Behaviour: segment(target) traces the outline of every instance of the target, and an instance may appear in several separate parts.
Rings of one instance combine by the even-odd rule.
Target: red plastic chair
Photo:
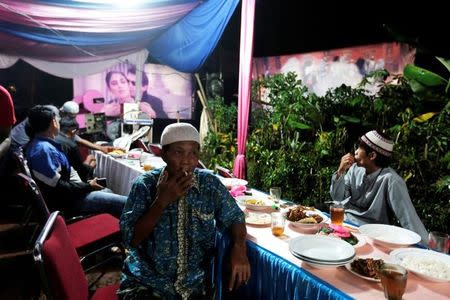
[[[60,216],[58,210],[51,214],[43,228],[35,244],[33,255],[35,261],[38,266],[44,292],[48,299],[85,300],[90,298],[88,284],[82,267],[63,218]],[[118,299],[116,292],[120,284],[97,289],[92,296],[92,299]]]
[[[106,213],[79,218],[67,225],[70,238],[72,244],[75,248],[80,258],[80,262],[83,263],[96,254],[116,246],[122,248],[119,224],[119,219],[109,214]],[[51,215],[49,211],[44,198],[34,180],[24,174],[20,173],[17,175],[23,182],[24,187],[32,192],[33,201],[43,222]],[[100,262],[86,268],[86,271],[106,262],[115,256],[109,256],[108,258]]]
[[[228,169],[220,166],[218,165],[216,165],[216,169],[219,175],[226,178],[234,178],[234,176],[232,172]]]

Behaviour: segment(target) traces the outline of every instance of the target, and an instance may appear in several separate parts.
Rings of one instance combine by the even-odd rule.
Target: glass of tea
[[[342,226],[344,221],[344,217],[345,209],[343,204],[339,203],[336,202],[336,203],[331,204],[330,209],[331,223],[336,225],[340,225]]]
[[[271,224],[272,234],[276,236],[280,236],[283,235],[284,231],[285,223],[285,219],[284,215],[280,212],[272,212],[271,215]]]
[[[389,300],[401,300],[406,288],[407,281],[408,275],[408,271],[403,267],[399,265],[387,263],[385,263],[380,267],[379,273],[384,292],[385,298]]]

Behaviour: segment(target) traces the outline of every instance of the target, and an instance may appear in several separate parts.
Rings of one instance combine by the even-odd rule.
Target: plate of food
[[[247,224],[259,226],[266,226],[271,224],[271,218],[270,214],[266,213],[259,213],[248,212],[246,215],[245,220]]]
[[[366,243],[366,239],[361,235],[351,231],[350,229],[344,226],[337,225],[333,224],[325,224],[318,230],[317,234],[321,235],[325,235],[334,237],[339,238],[347,242],[353,246],[354,248],[358,248],[364,246]]]
[[[445,254],[430,250],[417,248],[401,248],[391,251],[390,256],[399,264],[418,276],[429,281],[438,282],[450,282],[450,256]]]
[[[113,157],[116,158],[124,158],[126,156],[126,152],[124,150],[120,149],[116,149],[114,150],[109,152],[108,154]]]
[[[317,229],[323,225],[328,219],[328,217],[318,210],[313,207],[299,205],[293,208],[287,209],[289,210],[285,213],[286,221],[294,227],[302,229]]]
[[[410,230],[402,228],[397,226],[381,224],[366,224],[359,227],[359,231],[367,236],[373,240],[377,244],[390,248],[407,247],[418,243],[421,241],[421,237],[416,233]]]
[[[346,269],[353,274],[368,281],[381,282],[381,280],[378,273],[380,268],[384,263],[383,259],[367,258],[356,258],[350,263],[345,265]]]
[[[238,178],[220,178],[221,182],[230,190],[232,187],[237,186],[245,186],[249,183],[246,180]]]
[[[238,196],[235,198],[238,203],[238,204],[243,205],[248,209],[253,210],[264,210],[272,208],[272,207],[275,203],[271,200],[266,197],[258,196]]]

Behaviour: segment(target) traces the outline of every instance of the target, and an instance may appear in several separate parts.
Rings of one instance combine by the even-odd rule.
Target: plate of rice
[[[450,282],[450,256],[445,254],[430,250],[417,248],[399,248],[391,252],[390,256],[395,259],[398,263],[419,277],[429,281],[438,282]]]
[[[264,210],[271,209],[274,205],[275,203],[271,200],[266,197],[256,196],[237,196],[235,198],[238,203],[238,205],[242,205],[251,210]]]

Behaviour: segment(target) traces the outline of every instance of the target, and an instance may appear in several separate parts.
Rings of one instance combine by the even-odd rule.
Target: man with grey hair
[[[394,142],[384,134],[373,129],[360,137],[359,145],[354,154],[348,153],[342,157],[338,170],[332,176],[330,192],[334,201],[342,202],[345,206],[345,215],[348,220],[360,225],[371,223],[389,224],[395,216],[403,227],[413,231],[420,235],[423,243],[427,244],[428,234],[411,201],[405,182],[388,164],[393,151]]]
[[[246,252],[246,231],[244,215],[227,189],[215,175],[196,168],[199,158],[200,144],[198,131],[192,125],[185,123],[175,123],[166,127],[161,135],[162,157],[167,164],[165,168],[153,170],[138,177],[133,186],[121,217],[120,225],[128,255],[125,261],[121,278],[121,286],[118,294],[121,299],[213,299],[212,291],[208,289],[206,276],[214,245],[216,227],[221,230],[230,230],[233,243],[231,250],[231,276],[228,288],[232,290],[249,280],[250,274],[250,267]]]

